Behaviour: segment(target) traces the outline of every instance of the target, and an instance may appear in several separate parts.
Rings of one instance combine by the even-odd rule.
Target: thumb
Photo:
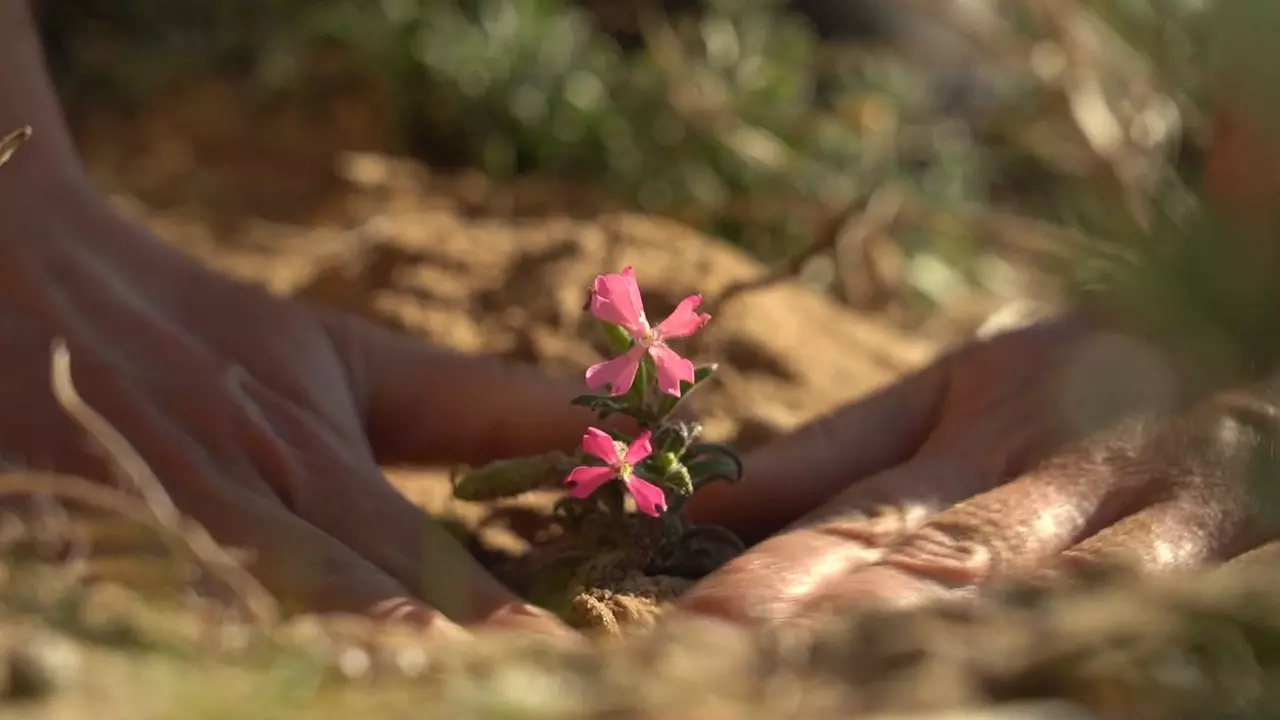
[[[551,377],[532,367],[501,359],[464,354],[380,327],[353,316],[325,313],[326,323],[348,370],[356,399],[363,414],[366,433],[378,461],[384,464],[464,462],[477,463],[495,459],[575,448],[594,418],[589,410],[568,403],[585,389],[571,379]]]
[[[933,427],[943,394],[951,356],[947,356],[910,376],[815,421],[788,436],[744,457],[745,480],[737,485],[717,484],[706,486],[685,506],[693,522],[719,524],[730,528],[748,540],[758,539],[774,532],[821,505],[834,494],[861,479],[904,462],[914,455]]]

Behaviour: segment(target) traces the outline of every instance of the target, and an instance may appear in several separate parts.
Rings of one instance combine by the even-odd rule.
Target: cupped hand
[[[368,614],[416,622],[447,632],[465,624],[568,633],[545,613],[521,602],[490,576],[438,525],[387,483],[378,463],[479,461],[574,445],[590,418],[567,404],[573,388],[494,360],[465,357],[373,327],[356,318],[318,310],[218,276],[122,219],[87,189],[26,191],[21,157],[0,172],[0,375],[0,457],[9,464],[122,483],[58,406],[50,391],[50,348],[56,337],[65,339],[77,388],[85,400],[119,430],[155,471],[177,508],[197,520],[221,543],[249,551],[250,569],[274,595],[300,609]]]
[[[695,521],[724,523],[754,538],[800,518],[780,534],[765,540],[695,587],[682,601],[684,609],[745,621],[806,619],[858,602],[912,604],[972,590],[996,578],[1037,573],[1069,565],[1127,562],[1149,570],[1183,568],[1234,557],[1279,536],[1250,494],[1246,477],[1257,450],[1270,447],[1269,429],[1280,417],[1277,388],[1219,396],[1179,416],[1169,413],[1179,383],[1174,371],[1151,348],[1072,316],[973,343],[915,375],[747,457],[746,483],[699,496],[689,509]]]

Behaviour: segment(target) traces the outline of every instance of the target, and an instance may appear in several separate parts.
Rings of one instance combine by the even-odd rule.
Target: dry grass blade
[[[823,252],[834,249],[841,240],[857,245],[865,241],[868,236],[886,231],[895,223],[903,206],[903,196],[898,190],[885,187],[877,190],[863,203],[855,199],[847,209],[832,216],[813,242],[787,260],[782,266],[762,276],[731,284],[707,307],[706,312],[715,315],[733,298],[748,292],[761,289],[797,275],[807,261]]]
[[[0,167],[4,166],[12,157],[17,150],[32,136],[34,130],[29,126],[25,126],[8,134],[2,139],[0,139]]]
[[[186,549],[206,571],[214,575],[233,592],[253,621],[265,627],[277,619],[277,607],[271,595],[197,524],[184,520],[150,467],[122,434],[80,396],[72,380],[70,351],[63,338],[55,338],[52,346],[51,379],[54,396],[64,412],[101,446],[106,455],[133,484],[156,525],[173,537],[181,539]],[[102,498],[98,495],[93,504],[102,505]]]

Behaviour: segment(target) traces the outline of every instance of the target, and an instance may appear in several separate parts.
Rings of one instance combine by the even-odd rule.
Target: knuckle
[[[986,534],[978,524],[956,520],[937,520],[913,533],[889,551],[881,562],[934,580],[963,585],[975,584],[990,577],[999,563],[999,558],[995,547],[985,539]]]

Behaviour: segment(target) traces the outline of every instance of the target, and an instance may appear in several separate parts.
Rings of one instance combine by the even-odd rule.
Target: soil
[[[1191,581],[1137,581],[1120,574],[1056,588],[1005,588],[980,601],[902,612],[867,609],[826,628],[748,631],[708,621],[665,623],[648,633],[625,633],[583,649],[554,648],[527,638],[489,636],[465,647],[447,647],[344,620],[302,619],[266,633],[218,619],[179,596],[146,599],[114,586],[68,585],[58,572],[16,564],[0,577],[0,717],[198,717],[717,718],[1090,718],[1264,717],[1233,713],[1254,702],[1274,709],[1280,628],[1269,574],[1221,570]],[[275,291],[329,304],[454,348],[516,357],[556,373],[577,374],[601,356],[597,341],[581,322],[584,291],[595,274],[633,264],[655,315],[695,290],[713,300],[729,286],[766,275],[767,269],[735,249],[670,221],[623,212],[585,190],[533,180],[505,188],[468,173],[439,174],[394,154],[376,95],[309,98],[304,105],[254,103],[214,80],[180,86],[135,118],[87,110],[73,120],[96,182],[162,237],[214,267]],[[937,347],[788,279],[740,296],[717,309],[696,357],[724,364],[714,383],[695,398],[709,437],[749,448],[898,377],[930,359]],[[452,500],[445,469],[392,468],[388,472],[408,497],[473,529],[492,507]],[[586,617],[648,626],[654,608],[642,600],[680,591],[675,587],[596,589],[574,600]],[[523,540],[508,528],[492,527],[481,533],[489,549],[520,552]],[[545,493],[503,504],[536,510],[548,507]]]

